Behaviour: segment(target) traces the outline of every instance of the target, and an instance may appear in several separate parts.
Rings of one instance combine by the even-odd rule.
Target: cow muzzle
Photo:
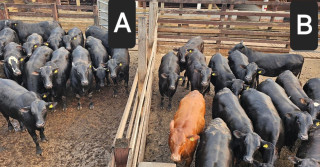
[[[251,163],[253,162],[253,158],[252,157],[244,156],[243,160],[246,162]]]
[[[208,82],[201,82],[201,85],[204,86],[208,86]]]
[[[100,87],[104,87],[104,83],[100,83],[99,85]]]
[[[45,87],[47,89],[52,89],[53,85],[51,84],[46,84]]]
[[[89,84],[87,80],[85,81],[81,81],[81,85],[84,86],[88,86],[88,84]]]
[[[308,135],[300,134],[299,133],[299,138],[302,140],[308,140]]]
[[[43,128],[45,126],[45,122],[41,123],[37,123],[36,126],[38,128]]]
[[[169,89],[171,90],[175,90],[175,86],[170,86]]]
[[[246,76],[245,78],[246,82],[251,82],[252,81],[252,77],[248,77]]]
[[[17,76],[21,75],[21,71],[19,70],[14,70],[14,75]]]
[[[176,155],[172,154],[171,156],[171,160],[173,160],[175,162],[180,162],[181,160],[181,156],[180,155]]]

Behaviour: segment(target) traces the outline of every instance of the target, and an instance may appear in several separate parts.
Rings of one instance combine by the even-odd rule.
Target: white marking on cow
[[[12,65],[12,61],[15,61],[15,63],[18,63],[18,59],[16,57],[12,56],[11,55],[8,59],[8,63],[11,65]]]
[[[318,107],[320,104],[316,102],[314,104],[315,107]]]

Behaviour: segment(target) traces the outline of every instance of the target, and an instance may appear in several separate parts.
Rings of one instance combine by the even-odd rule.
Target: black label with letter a
[[[313,0],[293,0],[290,6],[290,45],[293,50],[313,50],[317,49],[318,45],[318,8],[317,1]]]
[[[135,1],[133,0],[110,0],[109,2],[108,13],[108,29],[109,37],[108,41],[111,48],[132,48],[135,46],[136,40],[136,14]]]

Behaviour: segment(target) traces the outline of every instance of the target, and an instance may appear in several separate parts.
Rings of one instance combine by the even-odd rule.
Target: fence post
[[[10,19],[8,12],[8,7],[7,9],[6,3],[3,3],[4,7],[4,11],[5,19]]]
[[[54,2],[54,4],[52,4],[52,13],[54,21],[58,21],[58,13],[57,6]]]
[[[143,88],[143,86],[147,71],[147,22],[146,17],[139,17],[138,20],[138,93],[139,99]]]
[[[149,47],[153,44],[154,40],[154,34],[156,26],[156,22],[158,9],[158,3],[156,2],[150,2],[149,7],[149,32],[148,36],[149,42]]]
[[[56,4],[59,5],[61,5],[61,0],[56,0]]]
[[[76,6],[80,6],[80,0],[76,0]],[[81,12],[81,9],[77,9],[78,12]]]
[[[94,5],[93,8],[94,21],[94,25],[97,26],[99,26],[99,18],[98,9],[97,5]]]

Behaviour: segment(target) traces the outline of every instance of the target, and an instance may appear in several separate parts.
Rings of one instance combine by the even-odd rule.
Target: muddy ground
[[[189,91],[182,87],[180,82],[176,93],[173,98],[172,105],[172,111],[161,110],[159,106],[161,96],[159,92],[158,85],[158,72],[157,70],[160,64],[161,58],[169,49],[159,49],[158,54],[156,58],[156,63],[154,75],[155,76],[154,83],[151,112],[149,123],[149,132],[147,138],[146,146],[145,157],[144,161],[149,162],[162,162],[173,163],[170,159],[170,150],[168,146],[169,126],[171,120],[173,119],[175,112],[178,108],[179,102]],[[300,79],[303,85],[308,79],[316,77],[320,77],[320,60],[312,59],[306,59],[304,64],[302,73]],[[290,155],[296,155],[285,147],[281,152],[280,158],[276,161],[275,166],[278,167],[294,167],[287,158]],[[211,90],[210,94],[205,96],[206,104],[206,113],[205,118],[208,123],[211,118],[211,110],[212,102],[214,94],[214,88],[211,84]],[[205,53],[206,56],[213,55],[214,53]],[[184,165],[178,164],[178,167],[182,167]],[[267,77],[259,77],[263,80]],[[167,101],[165,101],[165,105],[168,105]],[[192,165],[194,167],[194,161]]]
[[[21,166],[25,167],[32,166],[39,166],[43,167],[56,166],[82,166],[89,167],[106,166],[109,160],[111,150],[111,146],[124,110],[128,96],[125,92],[124,86],[121,85],[117,99],[112,97],[113,92],[112,87],[106,87],[100,92],[94,92],[93,101],[95,106],[93,110],[89,110],[87,98],[82,98],[83,109],[80,111],[76,110],[77,101],[71,91],[68,94],[68,110],[64,112],[59,104],[55,112],[49,112],[47,118],[45,133],[49,141],[45,143],[40,143],[43,150],[42,156],[35,155],[35,145],[27,132],[7,132],[7,122],[0,113],[0,166]],[[129,88],[132,83],[137,66],[137,52],[130,52],[131,56],[130,73]]]

